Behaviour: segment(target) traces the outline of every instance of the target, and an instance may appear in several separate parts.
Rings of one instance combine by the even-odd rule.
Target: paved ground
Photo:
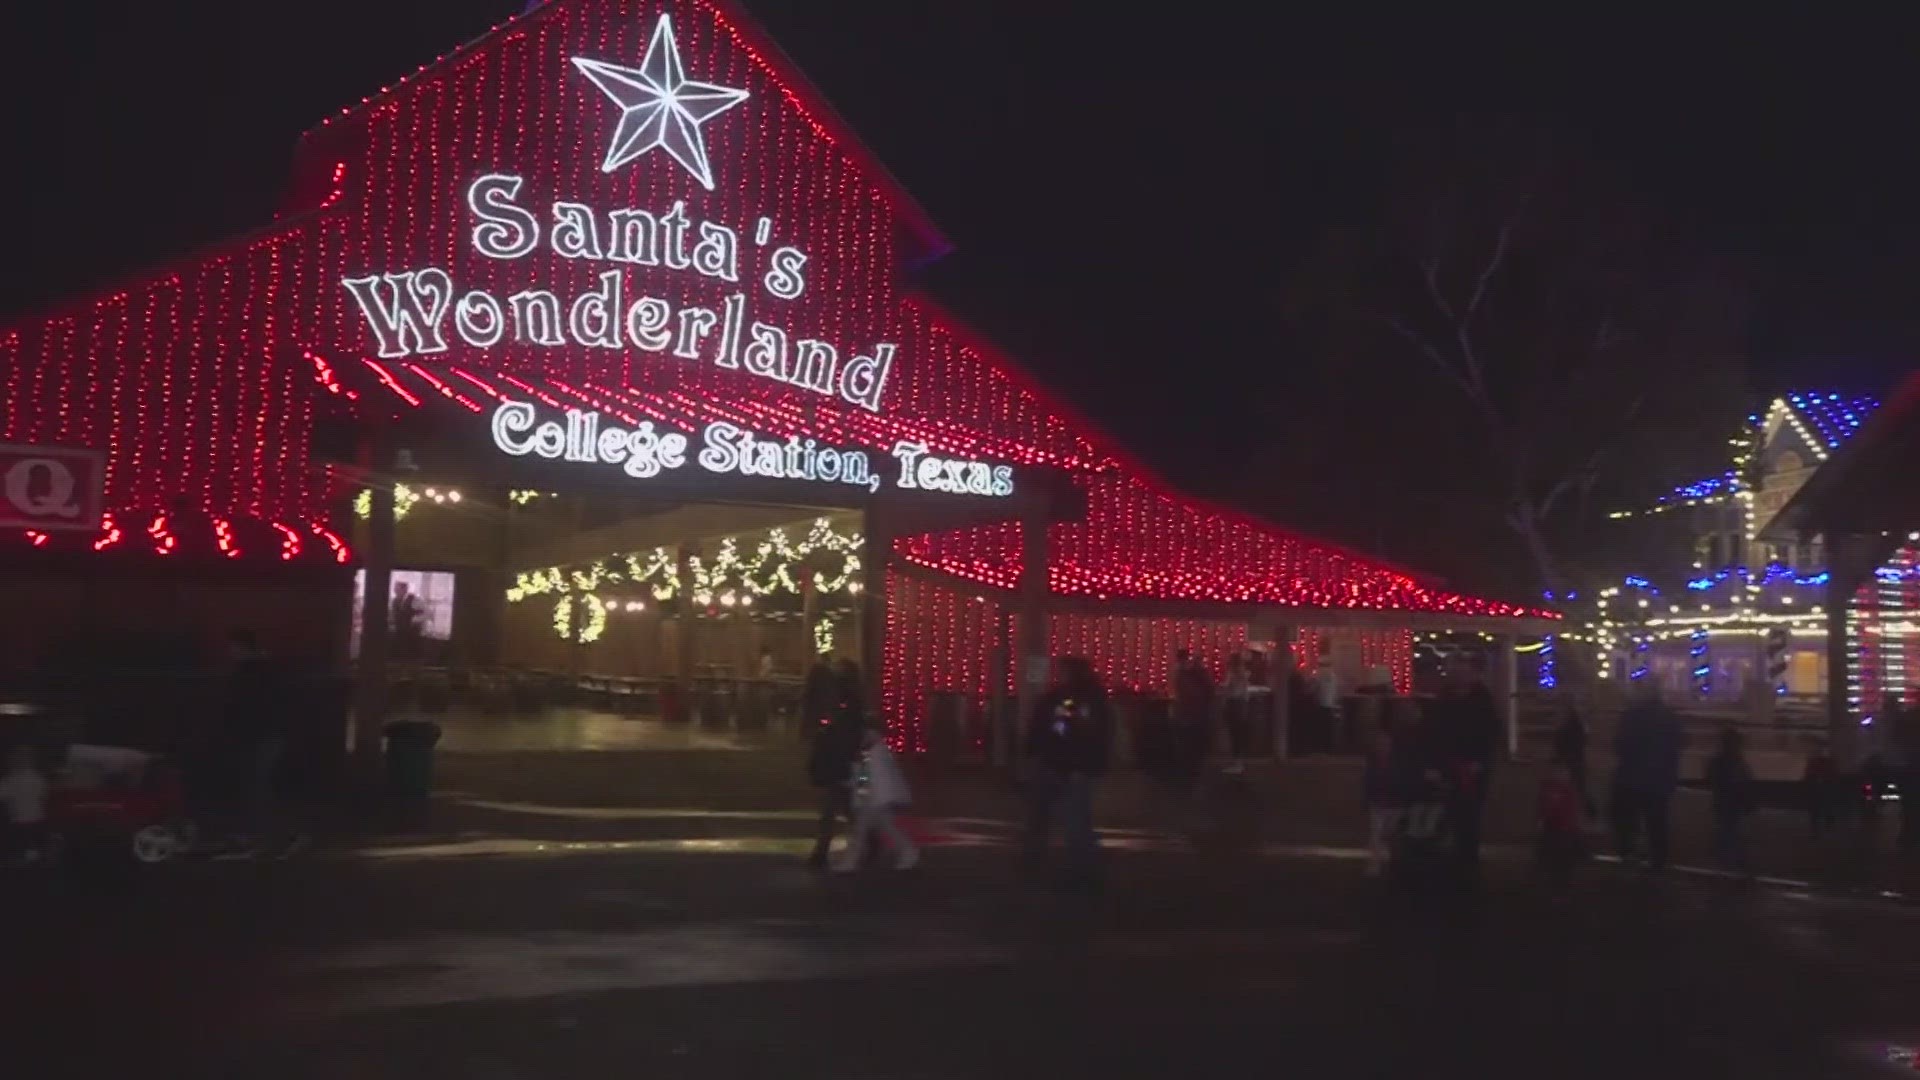
[[[463,732],[442,772],[449,793],[423,831],[336,839],[327,849],[287,863],[186,864],[143,876],[75,883],[43,875],[2,878],[10,937],[0,960],[7,1060],[31,1076],[382,1077],[761,1077],[1202,1076],[1285,1069],[1337,1076],[1890,1076],[1889,1047],[1920,1046],[1920,907],[1595,867],[1563,902],[1542,894],[1517,847],[1498,845],[1478,897],[1414,904],[1361,877],[1350,820],[1314,805],[1351,779],[1340,766],[1309,766],[1258,779],[1234,806],[1254,823],[1188,843],[1148,790],[1117,782],[1108,795],[1113,879],[1102,897],[1083,899],[1019,877],[1007,844],[1013,799],[996,780],[922,782],[928,832],[942,838],[919,871],[821,879],[796,864],[808,830],[794,752],[736,749],[724,739],[665,747],[646,732],[621,731],[608,752],[490,750],[485,733]],[[523,731],[491,746],[565,745]]]

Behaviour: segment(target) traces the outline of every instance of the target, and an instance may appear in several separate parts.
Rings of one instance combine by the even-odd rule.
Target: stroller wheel
[[[137,830],[131,838],[131,852],[136,861],[150,865],[166,862],[178,854],[182,846],[181,836],[169,825],[150,825]]]

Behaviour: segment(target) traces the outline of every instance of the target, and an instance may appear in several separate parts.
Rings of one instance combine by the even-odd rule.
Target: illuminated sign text
[[[688,434],[658,428],[648,420],[627,428],[606,421],[597,411],[567,410],[563,420],[541,420],[533,403],[506,400],[497,407],[490,422],[494,445],[507,455],[616,466],[633,479],[645,479],[685,466],[690,459],[709,472],[776,479],[847,484],[876,493],[890,475],[896,488],[1003,498],[1014,493],[1012,467],[936,455],[923,443],[899,442],[890,451],[896,467],[878,470],[865,450],[826,446],[811,438],[766,436],[725,421],[709,422],[700,433],[700,448],[691,454]]]

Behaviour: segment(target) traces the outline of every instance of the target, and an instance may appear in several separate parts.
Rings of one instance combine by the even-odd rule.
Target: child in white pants
[[[1367,874],[1374,877],[1384,872],[1389,860],[1393,841],[1403,820],[1404,810],[1398,803],[1393,781],[1394,749],[1392,738],[1386,730],[1380,728],[1370,733],[1363,773],[1363,790],[1367,819]]]
[[[875,831],[884,832],[897,869],[909,869],[918,862],[918,850],[895,821],[895,811],[910,805],[911,793],[897,762],[877,731],[869,729],[864,734],[864,749],[855,764],[852,799],[854,808],[853,827],[848,844],[834,868],[842,873],[859,869],[866,854],[866,847]]]

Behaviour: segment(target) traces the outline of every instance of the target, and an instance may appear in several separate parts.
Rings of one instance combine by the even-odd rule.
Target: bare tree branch
[[[1536,502],[1532,509],[1536,518],[1546,518],[1551,516],[1553,510],[1560,499],[1575,487],[1580,478],[1591,473],[1592,467],[1562,477],[1545,495]],[[1597,465],[1597,460],[1590,463]]]
[[[1413,345],[1423,355],[1431,361],[1440,372],[1457,385],[1471,398],[1474,394],[1474,387],[1463,376],[1459,368],[1438,351],[1427,338],[1411,330],[1398,318],[1391,316],[1383,316],[1384,323],[1401,337]]]
[[[1507,129],[1455,136],[1437,169],[1424,157],[1402,173],[1412,185],[1390,202],[1373,246],[1359,249],[1342,233],[1339,253],[1359,259],[1337,264],[1344,289],[1335,301],[1349,329],[1363,325],[1388,346],[1370,358],[1396,357],[1404,372],[1430,365],[1460,396],[1436,405],[1412,389],[1394,402],[1436,433],[1470,436],[1473,474],[1459,483],[1493,523],[1504,520],[1544,577],[1557,576],[1563,523],[1630,470],[1640,455],[1655,456],[1650,440],[1707,408],[1703,392],[1673,401],[1673,377],[1682,374],[1709,394],[1721,389],[1731,368],[1692,343],[1702,333],[1727,333],[1721,314],[1667,285],[1672,273],[1660,231],[1636,228],[1635,208],[1622,202],[1577,159],[1541,155]],[[1343,362],[1337,378],[1349,378],[1348,340],[1328,349],[1327,360]],[[1675,356],[1703,356],[1699,374],[1673,370]]]
[[[1461,321],[1462,328],[1473,319],[1485,296],[1490,283],[1504,262],[1508,250],[1513,228],[1528,202],[1528,197],[1523,195],[1499,229],[1493,249],[1486,264],[1479,275]]]
[[[1463,358],[1467,377],[1474,389],[1474,396],[1482,402],[1483,410],[1493,414],[1492,397],[1487,391],[1484,371],[1472,343],[1465,322],[1456,326],[1455,337]]]
[[[1423,267],[1423,277],[1429,297],[1450,325],[1456,323],[1455,311],[1445,297],[1438,280],[1438,259],[1427,260]]]
[[[1595,330],[1590,349],[1591,355],[1597,355],[1631,339],[1633,334],[1618,329],[1611,315],[1601,319]]]

